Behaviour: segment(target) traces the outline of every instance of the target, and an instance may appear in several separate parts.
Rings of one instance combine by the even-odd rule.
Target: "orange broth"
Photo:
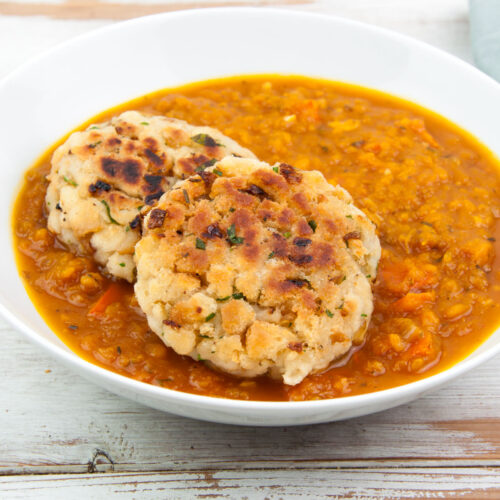
[[[319,169],[331,183],[343,185],[352,195],[356,203],[377,225],[383,251],[374,288],[375,310],[363,345],[322,373],[309,376],[293,388],[266,378],[240,379],[213,371],[202,363],[176,354],[151,332],[134,296],[132,284],[110,280],[88,255],[73,255],[47,230],[44,200],[51,155],[62,140],[49,149],[28,172],[15,205],[13,223],[19,270],[34,305],[53,330],[75,353],[91,362],[134,379],[185,392],[226,398],[277,401],[322,399],[373,392],[415,381],[444,370],[464,358],[488,337],[500,323],[500,267],[495,255],[500,241],[500,178],[497,160],[473,137],[438,115],[403,100],[365,88],[303,77],[267,75],[214,80],[155,92],[101,113],[79,129],[131,109],[183,119],[196,125],[208,125],[219,129],[268,163],[285,162],[301,169]]]

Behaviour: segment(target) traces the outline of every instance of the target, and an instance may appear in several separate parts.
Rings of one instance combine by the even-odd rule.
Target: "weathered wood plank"
[[[500,385],[498,381],[500,358],[495,359],[447,387],[411,404],[381,413],[344,422],[296,428],[244,428],[206,423],[161,413],[113,395],[87,382],[58,364],[4,325],[0,330],[1,345],[0,358],[0,440],[1,444],[0,473],[86,472],[97,449],[105,451],[113,462],[115,471],[187,470],[274,467],[318,467],[336,463],[353,461],[368,464],[373,460],[383,460],[396,466],[408,460],[415,464],[422,460],[435,464],[448,460],[467,466],[476,460],[485,465],[500,464]],[[99,470],[108,470],[107,459],[102,454],[96,458]]]
[[[141,498],[141,500],[163,498],[189,499],[194,498],[208,498],[297,499],[312,496],[316,498],[338,498],[374,499],[385,498],[412,499],[427,498],[498,499],[500,494],[500,475],[498,469],[486,468],[474,468],[466,469],[456,468],[436,469],[421,468],[417,469],[357,469],[336,470],[332,469],[310,470],[284,470],[234,471],[146,474],[124,474],[23,476],[0,477],[0,492],[12,499],[35,499],[45,498],[65,500],[73,496],[97,499],[116,498]]]
[[[204,7],[251,6],[257,7],[268,6],[279,6],[302,5],[312,2],[312,0],[227,0],[217,1],[207,0],[195,1],[153,2],[138,2],[130,3],[108,2],[96,0],[73,0],[59,3],[47,2],[18,2],[14,1],[0,2],[0,15],[17,16],[46,16],[55,19],[103,19],[120,20],[166,12]]]

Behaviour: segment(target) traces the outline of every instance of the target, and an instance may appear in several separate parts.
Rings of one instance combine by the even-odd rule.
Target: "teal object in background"
[[[473,53],[476,65],[483,71],[500,82],[500,0],[470,0],[470,22]]]

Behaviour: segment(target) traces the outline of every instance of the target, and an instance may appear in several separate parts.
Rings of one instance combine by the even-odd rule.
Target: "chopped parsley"
[[[163,387],[166,383],[172,382],[175,380],[171,377],[167,377],[169,378],[161,379],[157,379]]]
[[[199,238],[196,238],[196,245],[195,245],[197,249],[204,250],[206,249],[206,245],[204,241]]]
[[[214,165],[217,161],[218,160],[214,158],[205,162],[199,166],[195,169],[196,172],[200,172],[205,170],[207,168]]]
[[[233,245],[238,245],[243,243],[245,238],[237,236],[236,233],[235,224],[233,223],[227,230],[227,234],[229,242]]]
[[[191,137],[192,141],[198,144],[208,147],[222,146],[223,145],[219,143],[210,136],[207,134],[201,133]]]
[[[326,309],[325,312],[328,317],[332,318],[335,315],[328,309]]]
[[[139,123],[142,125],[149,125],[149,122],[144,121]]]
[[[103,205],[105,206],[107,213],[109,219],[111,224],[120,225],[116,220],[112,217],[110,208],[108,203],[104,200],[100,200]]]
[[[202,338],[206,338],[207,339],[211,338],[210,336],[206,335],[199,334],[198,336]]]
[[[235,211],[235,208],[233,207],[232,206],[229,210],[231,213]]]
[[[310,220],[309,222],[308,220],[308,225],[310,226],[314,233],[315,233],[316,229],[317,229],[317,225],[316,221],[312,220]]]
[[[213,172],[215,174],[218,176],[222,176],[223,174],[220,170],[216,169],[214,169]]]
[[[287,231],[288,232],[283,233],[283,236],[288,239],[289,238],[291,237],[291,232]]]
[[[302,286],[306,286],[310,289],[312,289],[311,283],[306,279],[301,279],[295,278],[297,279],[289,278],[285,280],[292,283],[296,286],[300,288],[304,287]]]
[[[188,192],[184,189],[182,190],[183,192],[184,198],[186,202],[189,206],[190,203],[190,200]]]
[[[119,263],[120,268],[121,267],[125,267],[125,263],[124,262],[120,262],[122,263]]]
[[[69,184],[75,187],[79,185],[75,182],[76,181],[70,179],[65,176],[63,176],[64,181]]]
[[[96,148],[96,147],[102,143],[102,141],[100,140],[92,144],[88,144],[90,145],[88,147],[92,149]]]
[[[272,168],[275,173],[279,173],[279,169],[276,165],[275,167],[272,167]]]
[[[269,252],[268,259],[274,258],[273,257],[275,256],[275,252],[273,250],[270,254]]]
[[[207,322],[211,320],[215,317],[215,313],[214,312],[210,314],[205,318],[205,322]]]
[[[346,215],[346,219],[347,218],[353,219],[353,216],[349,214],[350,215]]]
[[[366,278],[369,278],[370,280],[371,276],[369,273],[367,276],[366,274]]]
[[[233,299],[237,300],[244,299],[244,294],[240,292],[236,292],[238,293],[233,293],[233,296],[232,294]]]
[[[361,316],[362,317],[367,317],[367,314],[362,313]]]
[[[202,355],[198,354],[197,359],[199,361],[206,361],[200,356]]]
[[[97,126],[93,126],[88,129],[91,130],[99,129],[99,127]]]
[[[220,302],[224,302],[230,299],[231,297],[231,295],[228,296],[220,298],[216,298],[216,301]]]
[[[343,309],[344,305],[344,304],[343,300],[342,303],[337,307],[335,308],[338,310],[339,310]]]

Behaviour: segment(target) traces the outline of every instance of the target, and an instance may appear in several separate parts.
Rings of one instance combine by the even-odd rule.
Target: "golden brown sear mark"
[[[120,160],[108,157],[103,157],[101,160],[101,169],[106,175],[114,179],[118,179],[130,185],[135,185],[139,184],[144,167],[137,159],[130,159]]]
[[[144,152],[145,156],[149,159],[148,160],[156,166],[161,166],[164,164],[164,160],[158,155],[150,149],[145,147]]]
[[[168,213],[164,210],[160,209],[152,209],[150,215],[149,214],[148,225],[148,229],[152,229],[162,227],[163,225],[164,220],[167,214]]]

